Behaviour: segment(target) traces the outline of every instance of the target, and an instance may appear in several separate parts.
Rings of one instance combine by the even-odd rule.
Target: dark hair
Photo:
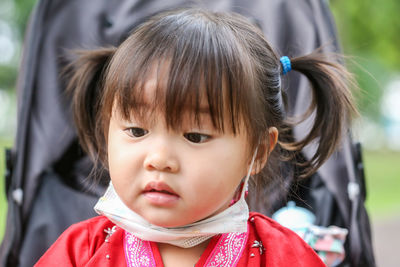
[[[355,111],[349,86],[352,80],[350,75],[341,64],[331,62],[319,52],[306,56],[291,59],[293,69],[307,75],[313,90],[313,98],[308,115],[314,112],[315,118],[312,127],[303,140],[295,141],[289,133],[293,123],[286,118],[281,87],[281,65],[279,59],[259,29],[248,20],[240,15],[233,13],[216,13],[200,9],[185,9],[163,12],[152,17],[135,29],[125,41],[117,48],[107,48],[91,51],[81,52],[79,57],[69,68],[74,71],[68,87],[75,93],[73,102],[76,125],[82,146],[94,159],[106,165],[106,151],[108,124],[114,104],[126,119],[133,113],[131,107],[140,103],[146,78],[156,66],[158,77],[156,103],[163,109],[168,127],[179,127],[182,111],[188,104],[193,106],[197,118],[200,111],[199,97],[205,93],[209,106],[209,112],[215,128],[221,131],[229,130],[236,134],[241,128],[237,126],[240,121],[244,123],[250,146],[252,152],[268,131],[269,127],[276,127],[280,133],[278,145],[270,155],[268,165],[258,176],[258,181],[267,181],[269,177],[276,177],[275,172],[279,170],[279,163],[283,159],[294,162],[299,151],[310,142],[317,140],[318,144],[314,155],[310,160],[301,162],[303,177],[312,174],[334,151],[351,114]],[[166,68],[168,72],[166,80],[160,78],[160,68]],[[229,125],[224,125],[224,116],[228,116]],[[145,111],[139,108],[133,111],[140,113]],[[266,151],[258,151],[262,155]]]

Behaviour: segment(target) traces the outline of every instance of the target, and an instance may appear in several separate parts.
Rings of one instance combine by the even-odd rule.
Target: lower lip
[[[144,195],[144,196],[151,204],[155,205],[164,206],[169,206],[174,204],[178,201],[179,197],[176,195],[169,194],[158,192],[146,192],[142,194]]]

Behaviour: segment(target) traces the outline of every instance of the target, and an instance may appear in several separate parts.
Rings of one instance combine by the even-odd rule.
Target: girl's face
[[[110,174],[115,190],[126,205],[132,210],[153,224],[165,227],[172,227],[181,226],[198,221],[226,209],[229,205],[242,179],[247,173],[250,163],[247,137],[243,129],[234,135],[226,130],[224,134],[214,129],[206,107],[205,112],[200,114],[200,124],[194,123],[191,109],[187,109],[183,117],[182,127],[178,129],[168,129],[162,113],[157,111],[149,112],[147,117],[126,121],[114,110],[110,120],[108,138],[108,160]],[[156,90],[155,79],[148,79],[144,87],[145,91],[142,105],[146,108],[146,104],[151,103]]]

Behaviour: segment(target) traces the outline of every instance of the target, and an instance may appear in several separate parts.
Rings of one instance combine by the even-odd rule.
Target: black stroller
[[[323,48],[327,51],[338,51],[335,28],[326,0],[266,0],[262,1],[224,0],[212,1],[162,0],[87,0],[83,1],[39,0],[33,13],[27,31],[24,53],[18,83],[19,96],[18,103],[18,129],[14,149],[8,152],[8,174],[6,181],[8,204],[7,227],[0,251],[0,266],[32,266],[46,250],[69,225],[96,215],[92,207],[105,190],[106,182],[92,185],[86,180],[93,164],[80,149],[72,120],[68,97],[65,93],[65,82],[59,75],[66,63],[65,56],[70,49],[118,45],[136,25],[149,15],[166,8],[180,7],[195,4],[215,10],[235,11],[248,17],[263,30],[266,36],[281,53],[289,56],[308,53],[322,45],[331,44]],[[298,204],[312,210],[316,216],[316,224],[323,226],[335,225],[349,229],[349,234],[345,245],[346,257],[341,266],[375,266],[371,241],[369,222],[364,203],[366,193],[359,145],[354,144],[350,136],[346,135],[341,149],[328,160],[315,175],[304,181],[296,182],[294,178],[285,180],[286,190],[264,192],[265,202],[250,199],[250,208],[268,215],[285,204],[288,199],[294,199]],[[290,73],[287,88],[289,114],[302,114],[308,106],[310,91],[306,80],[295,73]],[[293,130],[295,138],[300,138],[306,124],[301,124]],[[306,148],[302,156],[307,157],[312,148]]]

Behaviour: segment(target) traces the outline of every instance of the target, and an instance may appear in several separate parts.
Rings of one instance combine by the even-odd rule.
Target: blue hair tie
[[[282,74],[284,75],[290,71],[291,71],[292,67],[291,66],[291,62],[289,58],[290,57],[284,56],[283,55],[280,59],[280,60],[282,67]]]

